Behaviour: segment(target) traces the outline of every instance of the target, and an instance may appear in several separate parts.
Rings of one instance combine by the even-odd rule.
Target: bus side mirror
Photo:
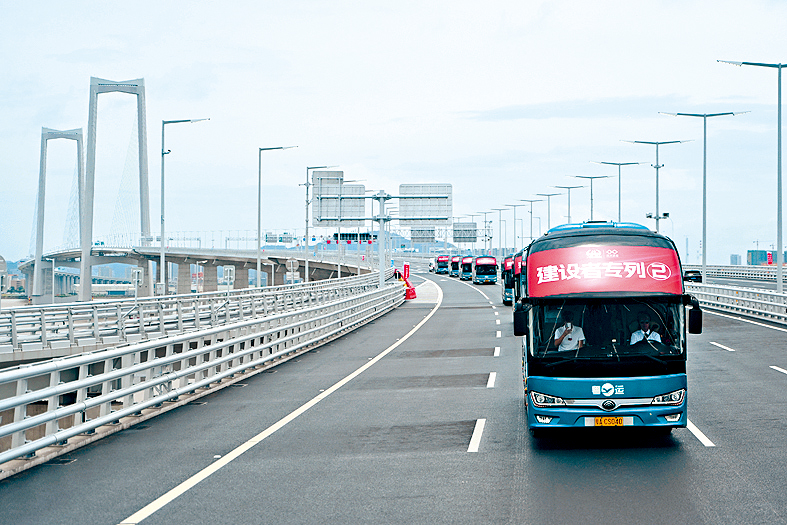
[[[702,312],[697,308],[692,308],[689,312],[689,334],[702,334]]]
[[[690,334],[702,334],[702,312],[698,300],[692,296],[690,304],[692,308],[689,310],[688,329]]]
[[[514,336],[523,336],[527,335],[528,329],[528,311],[520,302],[515,303],[513,315],[514,319]]]

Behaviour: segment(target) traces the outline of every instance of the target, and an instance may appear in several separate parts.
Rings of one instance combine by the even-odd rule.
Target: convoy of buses
[[[556,226],[522,250],[503,259],[499,268],[495,257],[438,256],[433,271],[478,283],[497,283],[499,270],[503,304],[513,306],[514,335],[522,338],[522,365],[528,430],[538,438],[550,429],[589,427],[648,427],[665,432],[687,425],[687,335],[702,332],[702,315],[697,299],[685,292],[678,250],[672,240],[636,223],[589,222]]]

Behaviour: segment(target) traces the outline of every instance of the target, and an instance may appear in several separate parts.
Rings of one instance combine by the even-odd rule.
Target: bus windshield
[[[476,275],[496,275],[497,271],[496,265],[488,264],[477,264],[476,267]]]
[[[678,299],[629,298],[607,299],[578,299],[547,302],[533,305],[530,311],[529,350],[531,356],[545,366],[541,371],[544,375],[555,375],[591,377],[596,374],[605,375],[620,373],[624,370],[610,370],[626,366],[626,375],[662,375],[667,369],[677,372],[676,368],[685,371],[684,311]],[[564,333],[567,320],[572,324],[570,341],[555,342]]]

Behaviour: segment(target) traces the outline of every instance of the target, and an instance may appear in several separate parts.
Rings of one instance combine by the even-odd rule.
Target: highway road
[[[643,523],[787,523],[787,330],[705,313],[705,332],[689,339],[689,418],[697,430],[680,429],[667,436],[616,429],[567,432],[536,441],[524,429],[520,339],[513,336],[510,310],[502,306],[498,286],[476,286],[442,276],[420,274],[413,276],[420,297],[359,330],[266,373],[41,466],[0,482],[0,524],[79,523],[103,524],[280,523],[426,523],[435,524],[522,523],[534,524],[591,523],[618,524]]]

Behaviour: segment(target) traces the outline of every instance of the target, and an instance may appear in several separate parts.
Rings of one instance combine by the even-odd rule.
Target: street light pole
[[[559,193],[552,193],[548,194],[536,194],[539,196],[543,196],[547,197],[548,209],[548,231],[551,227],[551,196],[556,196],[561,194]]]
[[[161,167],[161,209],[160,213],[161,227],[160,256],[160,281],[162,285],[162,295],[167,295],[168,282],[167,278],[165,254],[166,243],[165,234],[165,155],[171,152],[165,149],[165,127],[167,124],[184,123],[193,123],[208,120],[210,119],[206,118],[201,119],[163,120],[162,121]]]
[[[749,113],[747,112],[733,112],[696,114],[686,113],[670,113],[662,112],[663,114],[673,116],[678,116],[699,117],[703,118],[703,168],[702,213],[703,217],[702,232],[702,282],[707,284],[707,257],[707,243],[706,245],[707,238],[706,234],[707,230],[707,179],[706,175],[707,145],[707,118],[711,117],[726,116],[732,116],[743,113]]]
[[[598,164],[610,165],[614,165],[618,166],[618,187],[619,191],[618,208],[618,222],[622,222],[621,207],[621,198],[622,194],[621,189],[621,166],[626,165],[635,165],[642,164],[639,162],[615,163],[616,162],[603,162],[591,161]]]
[[[594,205],[593,194],[593,180],[603,178],[610,178],[607,176],[574,176],[577,178],[581,178],[590,180],[590,221],[594,221],[593,207],[594,209],[593,203]]]
[[[496,208],[492,210],[499,212],[499,233],[498,237],[499,237],[498,257],[503,258],[502,243],[502,212],[506,208]]]
[[[261,155],[263,151],[277,150],[290,149],[298,146],[289,146],[287,147],[281,147],[259,148],[258,155],[258,199],[257,222],[257,257],[256,264],[256,285],[259,289],[261,286],[261,202],[262,198],[261,191]]]
[[[659,208],[659,169],[665,165],[659,165],[658,155],[659,145],[672,144],[688,142],[689,141],[683,141],[678,140],[674,141],[623,141],[635,144],[648,144],[656,146],[656,164],[652,165],[656,170],[656,212],[655,216],[656,224],[656,232],[659,233],[659,221],[665,218],[661,216]]]
[[[529,202],[530,204],[530,240],[532,244],[533,238],[533,203],[536,202],[542,202],[542,200],[522,199],[520,199],[520,201],[525,202]]]
[[[567,191],[568,200],[568,204],[567,223],[570,224],[571,223],[570,202],[570,193],[571,189],[583,188],[584,186],[579,185],[581,186],[555,186],[555,188],[564,189],[568,190]]]
[[[782,214],[782,124],[781,95],[782,91],[781,86],[782,70],[787,64],[780,63],[776,64],[745,62],[736,62],[719,60],[717,61],[739,66],[746,65],[772,68],[776,68],[778,73],[777,118],[777,243],[777,293],[783,293],[783,267],[784,259],[782,241],[782,225],[783,221]]]
[[[513,228],[513,237],[514,244],[513,249],[513,253],[517,253],[517,249],[516,228],[516,208],[525,205],[511,205],[507,204],[504,206],[512,207],[513,209],[513,217],[514,221]]]
[[[487,228],[487,223],[486,219],[487,213],[491,213],[486,211],[484,212],[476,212],[483,215],[484,219],[483,231],[484,233],[484,251],[485,251],[484,255],[488,255],[487,243],[488,239]],[[490,251],[491,249],[491,245],[489,249]]]

